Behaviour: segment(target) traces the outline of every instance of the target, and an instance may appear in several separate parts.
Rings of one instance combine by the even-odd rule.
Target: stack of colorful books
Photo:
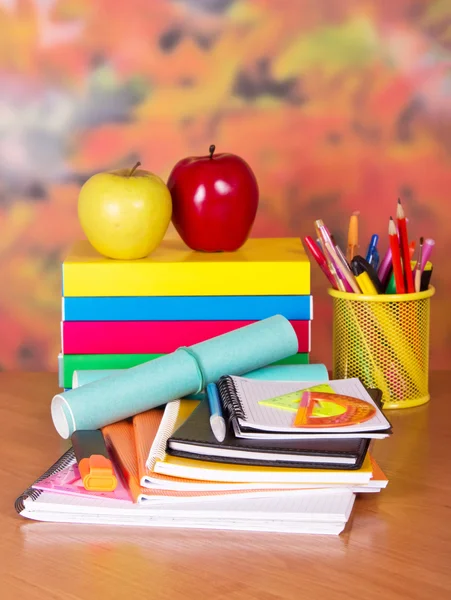
[[[310,265],[300,239],[292,238],[258,239],[249,239],[239,251],[231,253],[201,253],[190,250],[179,240],[165,240],[149,258],[130,261],[111,260],[98,254],[86,240],[75,244],[63,264],[62,349],[59,359],[59,381],[62,388],[71,389],[73,371],[123,369],[132,367],[171,352],[182,346],[189,346],[279,313],[291,321],[299,341],[298,353],[284,360],[285,364],[309,363],[310,329],[313,307],[310,285]]]

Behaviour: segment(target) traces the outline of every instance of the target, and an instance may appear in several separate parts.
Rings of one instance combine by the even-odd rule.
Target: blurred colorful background
[[[81,184],[94,172],[131,165],[139,158],[144,167],[166,178],[176,161],[191,154],[206,154],[210,144],[245,157],[256,173],[261,191],[261,202],[253,236],[302,236],[313,232],[313,219],[322,218],[343,244],[351,212],[361,210],[360,233],[364,248],[372,232],[381,233],[384,249],[389,215],[394,213],[398,196],[403,199],[412,239],[422,235],[436,238],[433,281],[438,290],[433,302],[431,367],[448,367],[451,356],[451,271],[446,260],[451,254],[451,6],[450,0],[272,0],[0,0],[0,365],[1,369],[57,370],[61,306],[60,264],[72,241],[83,236],[77,220],[77,196]],[[331,305],[322,273],[312,265],[315,302],[312,359],[331,365]]]

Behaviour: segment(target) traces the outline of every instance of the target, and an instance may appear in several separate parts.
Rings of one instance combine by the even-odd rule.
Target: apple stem
[[[133,167],[130,171],[128,177],[131,177],[135,171],[140,165],[141,167],[141,163],[139,160]]]
[[[209,149],[210,155],[210,159],[214,158],[213,157],[213,155],[215,151],[215,145],[210,145]]]

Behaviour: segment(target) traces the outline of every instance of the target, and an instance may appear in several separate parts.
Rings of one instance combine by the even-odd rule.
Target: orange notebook
[[[372,477],[370,481],[370,487],[372,483],[376,485],[381,488],[385,488],[388,484],[388,479],[372,455],[370,457],[372,468],[372,473],[373,471]]]
[[[135,449],[137,460],[138,472],[139,480],[142,484],[143,478],[146,474],[148,470],[146,466],[146,462],[149,456],[149,453],[153,443],[158,437],[165,410],[164,408],[156,408],[137,415],[132,419],[133,425]]]
[[[270,495],[276,492],[290,492],[290,490],[245,489],[204,491],[171,490],[160,487],[145,488],[140,485],[140,481],[133,423],[127,419],[102,428],[102,432],[105,437],[107,445],[111,451],[113,459],[125,483],[128,487],[134,502],[141,503],[151,501],[157,502],[182,501],[201,499],[212,499],[226,495],[243,494],[259,496]],[[146,428],[155,430],[159,416],[151,417],[147,415],[143,420],[142,429]],[[140,449],[145,441],[140,440]],[[152,438],[148,437],[150,443]]]
[[[104,436],[107,446],[110,451],[115,464],[125,484],[129,490],[134,502],[140,501],[142,495],[148,491],[142,489],[139,483],[134,437],[133,426],[130,421],[124,420],[102,428],[102,432]]]

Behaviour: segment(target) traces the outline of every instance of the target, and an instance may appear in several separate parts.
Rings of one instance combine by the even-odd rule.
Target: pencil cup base
[[[417,398],[410,400],[402,400],[402,402],[398,402],[394,401],[392,402],[388,401],[383,403],[383,409],[391,409],[410,408],[422,405],[428,403],[430,399],[430,395],[429,394],[421,398]]]

